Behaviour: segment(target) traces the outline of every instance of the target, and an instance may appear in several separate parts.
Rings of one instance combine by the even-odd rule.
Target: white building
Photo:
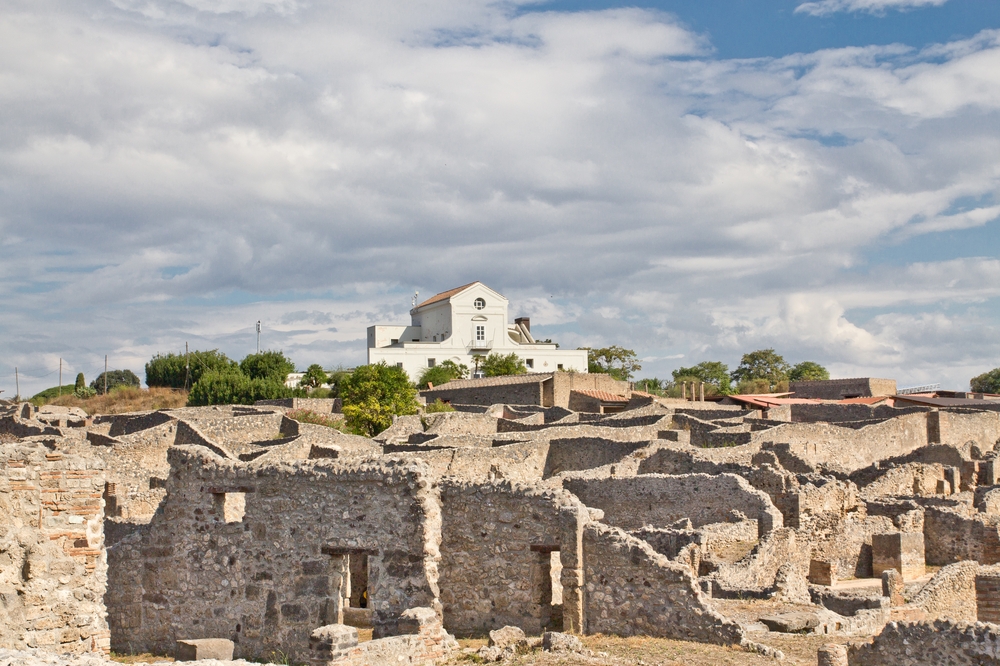
[[[417,381],[423,370],[449,360],[465,365],[474,372],[477,357],[484,357],[491,353],[507,354],[516,353],[525,363],[529,372],[550,372],[561,370],[586,373],[588,368],[586,350],[560,350],[554,343],[537,343],[530,334],[530,321],[526,318],[516,319],[513,324],[508,324],[508,299],[478,281],[436,295],[417,305],[410,312],[412,323],[408,326],[375,325],[367,329],[368,364],[383,362],[404,368],[413,381]]]

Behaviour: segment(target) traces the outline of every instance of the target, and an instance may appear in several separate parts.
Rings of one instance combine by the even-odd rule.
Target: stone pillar
[[[848,666],[848,659],[846,646],[839,644],[825,644],[819,648],[817,655],[817,662],[818,666]]]
[[[699,401],[704,403],[705,399],[705,391],[704,382],[699,383]]]
[[[902,576],[894,569],[887,569],[881,573],[882,581],[882,595],[890,599],[890,606],[896,607],[904,605],[904,582]]]
[[[345,586],[349,588],[348,555],[331,555],[330,570],[330,588],[324,620],[331,625],[343,625],[344,593]]]
[[[345,658],[358,644],[358,633],[356,628],[338,624],[332,624],[315,629],[310,635],[309,644],[309,661],[312,666],[325,666],[330,662]]]
[[[904,580],[911,580],[923,576],[925,572],[924,536],[922,532],[899,532],[901,533],[877,534],[872,535],[872,560],[873,576],[880,577],[885,570],[892,569],[898,571]]]
[[[688,399],[687,398],[687,382],[685,381],[686,382],[682,382],[682,394],[681,398],[684,400]]]
[[[560,534],[561,538],[560,553],[562,568],[560,579],[562,587],[564,632],[569,633],[581,634],[585,632],[584,598],[583,528],[589,518],[586,514],[586,508],[581,505],[576,505],[563,509],[560,513]]]
[[[958,493],[961,489],[961,476],[960,469],[956,467],[944,467],[944,479],[951,484],[951,493]]]
[[[977,573],[975,581],[977,612],[977,619],[982,622],[1000,623],[1000,567],[994,566],[981,566]]]
[[[813,559],[810,561],[808,578],[809,582],[817,585],[832,586],[836,579],[836,563]]]

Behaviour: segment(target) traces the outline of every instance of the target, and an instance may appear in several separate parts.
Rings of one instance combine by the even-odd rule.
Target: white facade
[[[368,364],[381,362],[402,367],[413,381],[417,381],[424,369],[450,360],[474,370],[477,356],[484,357],[491,353],[508,354],[515,353],[525,362],[529,372],[550,372],[562,370],[586,373],[588,368],[586,350],[559,350],[554,343],[536,343],[530,333],[530,325],[523,320],[508,324],[508,302],[506,298],[478,282],[437,294],[410,310],[411,322],[409,326],[376,325],[368,328]]]

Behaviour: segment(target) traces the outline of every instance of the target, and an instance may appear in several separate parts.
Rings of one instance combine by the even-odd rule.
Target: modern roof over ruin
[[[541,383],[551,378],[554,373],[530,373],[528,374],[478,378],[476,379],[453,380],[439,386],[421,391],[422,394],[431,391],[441,391],[457,389],[474,388],[535,383]]]

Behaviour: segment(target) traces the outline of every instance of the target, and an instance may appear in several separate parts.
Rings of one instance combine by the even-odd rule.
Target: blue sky
[[[12,395],[17,366],[24,395],[52,385],[62,357],[65,377],[97,375],[107,353],[111,366],[137,371],[156,352],[217,348],[238,359],[255,348],[254,322],[264,321],[263,346],[284,349],[299,366],[363,363],[366,326],[406,321],[410,299],[480,279],[509,297],[512,316],[529,315],[535,332],[569,347],[622,344],[643,358],[642,376],[668,377],[672,369],[710,359],[736,365],[742,352],[773,346],[790,361],[818,360],[837,376],[884,375],[906,386],[934,382],[956,389],[1000,362],[1000,3],[975,0],[672,1],[641,3],[452,0],[319,3],[306,0],[82,0],[76,4],[19,0],[0,6],[0,368],[0,390]]]

